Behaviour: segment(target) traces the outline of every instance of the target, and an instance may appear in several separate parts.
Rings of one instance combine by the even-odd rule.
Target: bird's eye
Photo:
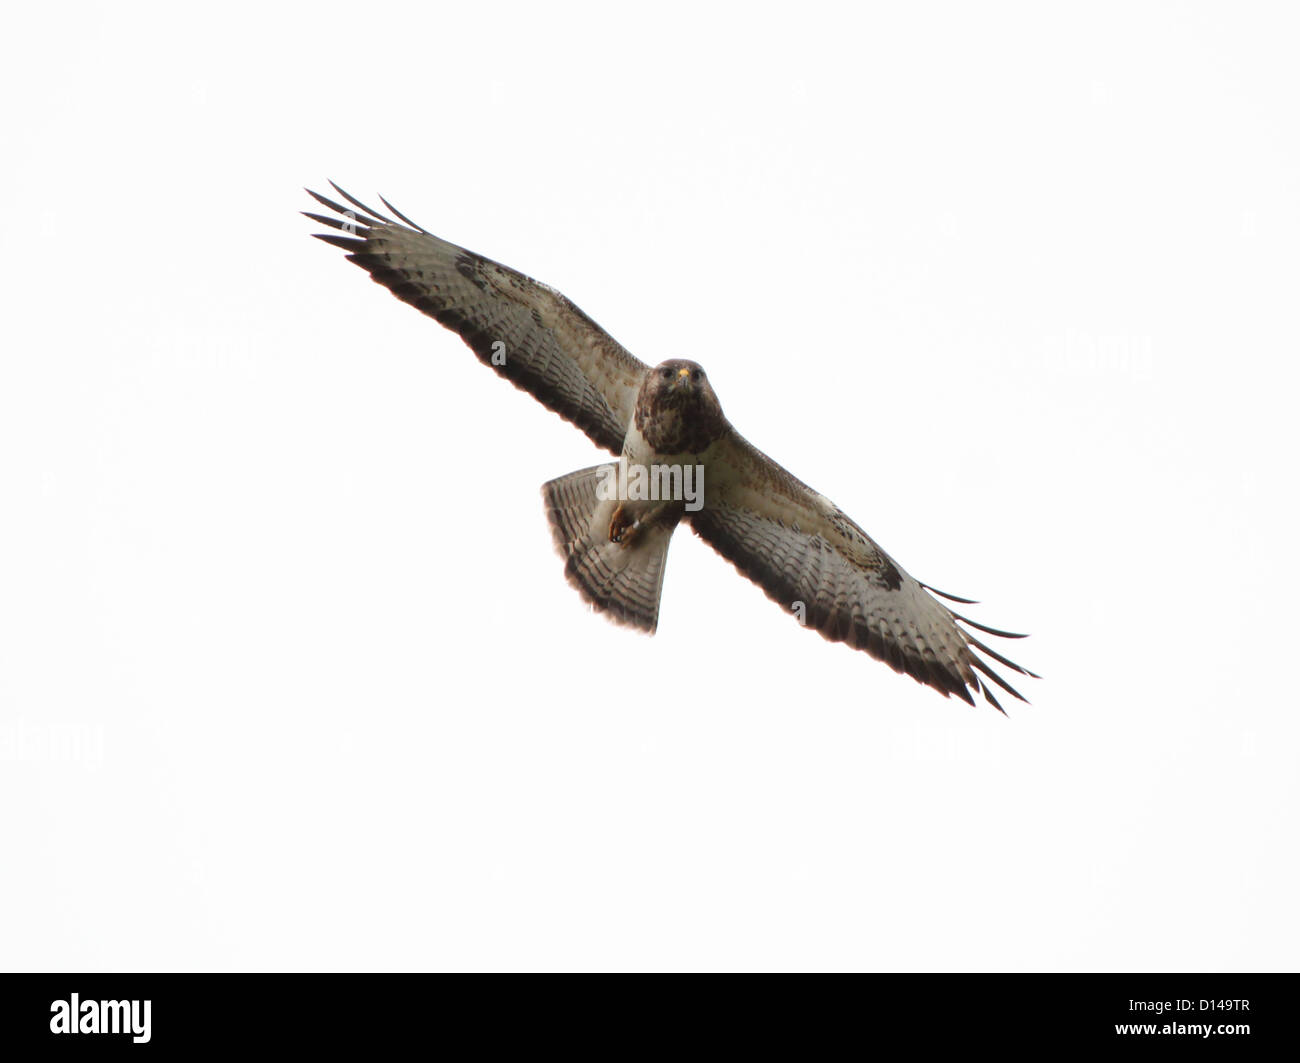
[[[697,368],[691,371],[691,378],[693,382],[698,383],[703,377],[703,371]]]
[[[661,371],[661,375],[663,379],[668,380],[672,380],[672,371],[669,367],[664,367]]]

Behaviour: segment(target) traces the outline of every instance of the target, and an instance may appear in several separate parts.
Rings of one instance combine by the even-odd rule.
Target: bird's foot
[[[609,541],[625,546],[629,546],[636,536],[637,526],[636,521],[627,514],[625,504],[620,503],[611,518],[608,531]]]

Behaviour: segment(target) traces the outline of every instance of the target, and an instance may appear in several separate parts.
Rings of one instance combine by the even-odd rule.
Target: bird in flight
[[[677,358],[652,367],[638,360],[560,292],[523,274],[435,236],[380,199],[395,221],[331,184],[346,205],[307,190],[331,214],[303,213],[333,231],[314,235],[341,249],[376,282],[460,336],[481,361],[579,428],[619,460],[563,475],[542,487],[550,528],[568,580],[595,609],[620,622],[653,634],[657,624],[668,547],[674,530],[683,522],[806,627],[869,654],[923,684],[973,704],[978,693],[1003,712],[990,684],[1026,701],[983,657],[1023,675],[1036,676],[980,641],[968,628],[1010,640],[1025,637],[984,626],[956,613],[933,595],[961,604],[975,604],[921,583],[900,567],[843,511],[746,441],[730,424],[701,365]]]

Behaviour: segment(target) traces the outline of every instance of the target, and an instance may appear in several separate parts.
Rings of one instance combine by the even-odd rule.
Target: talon
[[[630,544],[634,536],[635,522],[626,513],[624,504],[620,503],[611,517],[608,534],[610,541],[626,546]]]

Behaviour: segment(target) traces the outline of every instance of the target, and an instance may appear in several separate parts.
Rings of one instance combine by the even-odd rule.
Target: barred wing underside
[[[517,271],[434,236],[382,201],[401,221],[395,221],[365,205],[334,185],[351,208],[308,190],[333,216],[307,213],[308,218],[339,231],[316,236],[349,252],[347,257],[397,296],[461,336],[480,360],[587,433],[599,445],[614,454],[620,453],[639,387],[648,367],[633,356],[561,293]]]
[[[1019,674],[1033,675],[976,639],[958,621],[990,634],[1010,638],[1024,637],[989,628],[954,613],[929,593],[931,589],[912,578],[839,509],[733,432],[709,466],[713,481],[704,509],[688,518],[697,533],[773,599],[829,640],[846,642],[921,682],[974,704],[973,694],[981,693],[1002,712],[988,680],[1020,700],[1026,700],[976,654],[976,650]]]

